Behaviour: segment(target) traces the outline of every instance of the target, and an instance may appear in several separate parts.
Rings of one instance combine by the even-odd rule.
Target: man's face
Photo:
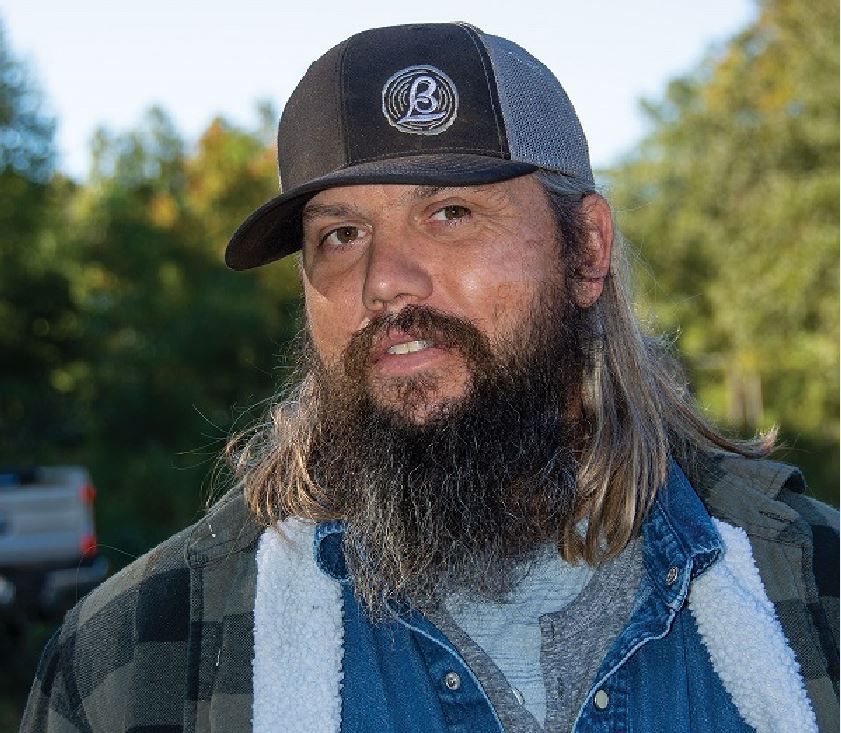
[[[418,326],[374,328],[410,306],[420,306],[474,325],[490,345],[519,343],[518,335],[531,331],[525,321],[532,316],[535,299],[547,286],[556,287],[564,280],[554,218],[540,185],[532,175],[494,184],[457,188],[404,185],[363,185],[329,189],[311,198],[304,211],[303,271],[308,328],[316,351],[329,373],[338,371],[355,336],[368,333],[361,355],[367,390],[378,406],[397,412],[411,422],[421,423],[465,398],[471,383],[471,364],[458,339]]]
[[[538,182],[530,176],[488,186],[445,189],[405,185],[348,187],[322,192],[305,207],[303,261],[308,330],[301,371],[309,385],[298,413],[312,425],[306,459],[307,475],[328,499],[331,512],[347,524],[343,547],[355,590],[370,610],[380,608],[383,600],[401,598],[426,605],[458,587],[499,599],[512,587],[530,554],[544,541],[559,541],[558,530],[575,505],[576,454],[589,428],[579,409],[581,379],[589,366],[593,328],[587,307],[598,297],[609,251],[609,213],[599,197],[584,197],[562,243],[549,204]]]

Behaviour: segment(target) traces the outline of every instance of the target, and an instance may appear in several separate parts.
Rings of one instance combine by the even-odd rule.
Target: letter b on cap
[[[382,96],[382,109],[384,115],[390,124],[402,132],[425,135],[436,135],[445,131],[456,119],[458,108],[458,94],[454,83],[444,72],[430,65],[417,65],[400,70],[390,77],[383,87]]]

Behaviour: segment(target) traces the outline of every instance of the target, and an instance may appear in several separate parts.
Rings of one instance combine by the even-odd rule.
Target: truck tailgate
[[[90,506],[79,499],[79,486],[74,482],[68,486],[40,486],[36,484],[29,485],[0,487],[0,567],[47,564],[83,557],[83,543],[93,535],[93,520]]]

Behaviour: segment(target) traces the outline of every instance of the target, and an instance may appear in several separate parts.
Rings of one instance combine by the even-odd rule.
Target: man
[[[740,442],[726,438],[699,415],[660,345],[642,334],[631,312],[621,248],[607,203],[594,187],[584,134],[566,94],[548,70],[519,47],[463,23],[374,29],[352,37],[314,62],[285,107],[278,134],[282,194],[253,213],[229,243],[225,261],[234,269],[250,269],[299,251],[307,322],[297,386],[255,431],[231,442],[229,454],[237,485],[203,520],[149,553],[80,602],[45,649],[22,729],[55,731],[745,731],[829,731],[837,727],[837,577],[826,571],[836,554],[837,516],[806,496],[798,470],[766,460],[774,439]]]

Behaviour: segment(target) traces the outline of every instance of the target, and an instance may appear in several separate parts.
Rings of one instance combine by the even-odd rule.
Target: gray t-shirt
[[[570,730],[607,649],[629,618],[642,574],[641,543],[634,540],[617,556],[594,569],[584,564],[572,565],[563,561],[554,546],[548,546],[541,551],[526,576],[505,603],[472,600],[460,594],[449,597],[442,606],[427,614],[456,647],[482,684],[507,733],[531,733]]]

